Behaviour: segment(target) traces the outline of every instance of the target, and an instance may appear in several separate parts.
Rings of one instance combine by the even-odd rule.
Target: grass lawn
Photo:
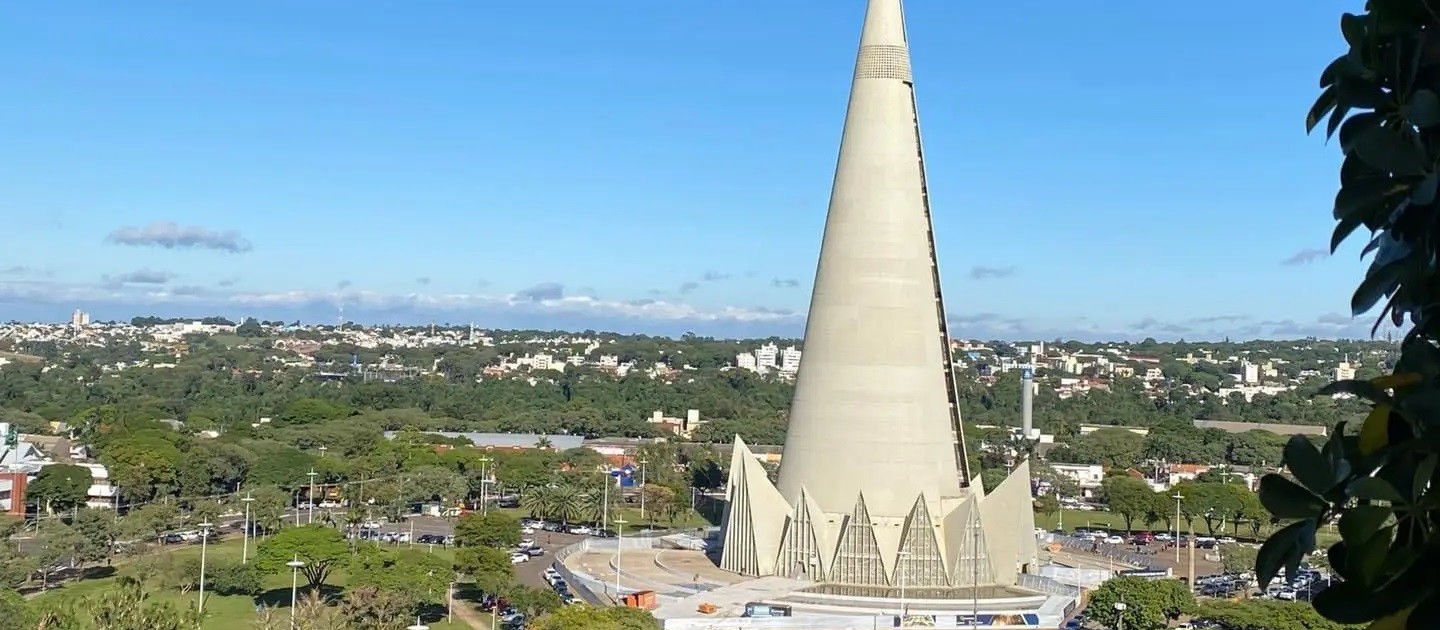
[[[207,618],[202,626],[203,630],[246,630],[253,628],[257,599],[245,596],[223,596],[207,594],[206,599]],[[111,588],[119,577],[114,576],[68,583],[39,597],[65,599],[85,597]],[[290,583],[290,576],[277,574],[266,577],[264,586],[268,591],[260,597],[269,598],[283,608],[288,606]],[[206,554],[207,560],[220,559],[239,562],[241,555],[241,541],[236,539],[210,545]],[[150,592],[151,598],[158,601],[171,601],[188,608],[197,604],[198,592],[182,594],[177,591],[156,589]],[[442,619],[425,621],[434,630],[455,630],[469,627],[460,622],[447,623]],[[327,585],[344,587],[346,580],[344,569],[336,569],[327,579]],[[200,548],[197,544],[168,552],[181,556],[199,557]],[[452,552],[448,549],[436,549],[435,554],[449,557]],[[457,599],[456,606],[469,605]],[[253,546],[250,553],[253,560],[255,552]]]

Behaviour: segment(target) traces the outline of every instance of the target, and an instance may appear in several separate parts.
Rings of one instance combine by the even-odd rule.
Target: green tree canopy
[[[586,606],[567,606],[538,618],[530,627],[534,630],[658,630],[661,626],[659,622],[650,612],[636,608],[620,607],[597,608]]]
[[[335,567],[348,560],[350,549],[343,535],[335,529],[319,525],[286,528],[259,543],[256,565],[266,573],[278,573],[290,570],[285,564],[297,558],[305,564],[300,570],[311,588],[320,587]]]
[[[1126,576],[1109,579],[1093,592],[1087,608],[1096,622],[1108,627],[1117,627],[1119,619],[1123,617],[1125,628],[1133,630],[1159,630],[1165,627],[1169,621],[1196,610],[1196,600],[1187,586],[1178,579],[1152,580]],[[1117,610],[1115,604],[1125,602],[1124,611]]]
[[[41,468],[34,481],[27,486],[26,496],[28,500],[48,512],[65,512],[84,504],[88,496],[88,491],[93,482],[93,478],[89,469],[81,466],[65,464],[53,464]]]
[[[517,518],[496,510],[484,514],[473,512],[468,513],[461,517],[455,527],[455,536],[456,544],[463,547],[484,546],[502,549],[514,548],[521,540],[520,523]]]

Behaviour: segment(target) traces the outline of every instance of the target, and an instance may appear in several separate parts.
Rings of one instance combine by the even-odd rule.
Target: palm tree
[[[534,445],[536,449],[544,450],[551,449],[553,445],[551,440],[546,435],[541,435]]]
[[[521,507],[528,512],[532,518],[546,519],[551,518],[554,512],[554,506],[553,493],[550,488],[536,485],[526,488],[521,494],[520,501]]]
[[[586,510],[587,501],[574,486],[562,485],[552,489],[552,516],[567,524],[573,521],[583,520],[589,510]]]

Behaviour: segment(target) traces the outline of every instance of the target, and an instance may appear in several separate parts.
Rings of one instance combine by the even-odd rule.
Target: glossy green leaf
[[[1358,134],[1353,143],[1353,153],[1371,166],[1379,170],[1401,176],[1414,176],[1424,172],[1427,164],[1423,154],[1413,141],[1402,135],[1398,128],[1387,127],[1371,127]]]
[[[1306,117],[1305,128],[1307,134],[1312,132],[1315,126],[1329,114],[1333,111],[1337,103],[1337,90],[1333,87],[1327,87],[1317,98]]]
[[[1313,597],[1311,602],[1316,611],[1328,619],[1344,624],[1360,624],[1367,623],[1381,616],[1374,606],[1366,604],[1370,596],[1368,590],[1358,582],[1351,580],[1333,584]]]
[[[1412,124],[1423,128],[1440,124],[1440,97],[1435,92],[1424,89],[1414,91],[1405,107],[1406,117]]]
[[[1296,435],[1290,438],[1283,450],[1284,462],[1301,485],[1318,495],[1323,495],[1334,485],[1333,472],[1330,464],[1306,436]]]
[[[1358,214],[1348,215],[1340,220],[1333,232],[1330,242],[1330,253],[1332,254],[1336,252],[1341,244],[1357,229],[1364,224],[1363,218]]]
[[[1325,504],[1318,496],[1287,478],[1277,474],[1268,474],[1261,479],[1259,487],[1259,497],[1264,507],[1275,517],[1284,519],[1293,518],[1309,518],[1317,516],[1324,510]]]
[[[1301,547],[1301,531],[1306,525],[1306,521],[1297,521],[1271,535],[1262,545],[1257,553],[1255,571],[1262,591],[1276,577],[1289,560]]]
[[[1379,531],[1374,533],[1367,539],[1353,546],[1354,553],[1349,556],[1352,567],[1352,579],[1367,584],[1373,585],[1380,576],[1381,571],[1387,560],[1394,532],[1393,528],[1383,528]]]
[[[1342,34],[1345,40],[1352,48],[1360,45],[1364,41],[1365,33],[1365,20],[1363,17],[1349,13],[1344,13],[1341,18],[1340,26]]]
[[[1351,483],[1347,489],[1347,493],[1354,498],[1385,501],[1395,505],[1403,505],[1407,503],[1406,498],[1389,483],[1377,477],[1364,477]]]
[[[1395,194],[1403,191],[1408,187],[1403,182],[1399,182],[1385,175],[1378,176],[1357,181],[1341,188],[1336,194],[1333,215],[1335,219],[1341,219],[1352,214],[1373,208]]]
[[[1378,268],[1371,270],[1361,282],[1354,293],[1351,300],[1352,314],[1357,316],[1366,313],[1378,302],[1392,293],[1395,289],[1399,282],[1400,275],[1404,267],[1404,261],[1393,261]]]
[[[1345,55],[1341,55],[1331,62],[1322,72],[1319,78],[1319,83],[1318,88],[1324,89],[1333,85],[1338,77],[1343,73],[1353,72],[1353,67],[1349,62],[1349,58]]]
[[[1339,521],[1338,527],[1342,537],[1349,545],[1358,545],[1367,541],[1380,531],[1392,514],[1392,510],[1386,507],[1370,505],[1361,505],[1347,510],[1342,516]]]
[[[1440,461],[1435,454],[1427,455],[1417,466],[1413,476],[1412,487],[1412,504],[1419,504],[1428,490]]]
[[[1326,137],[1327,139],[1333,136],[1337,129],[1346,118],[1353,106],[1350,102],[1337,101],[1337,105],[1333,109],[1327,122]],[[1337,86],[1337,98],[1339,88]]]
[[[1349,117],[1340,126],[1338,136],[1339,145],[1342,152],[1348,155],[1354,151],[1356,141],[1365,133],[1374,128],[1380,127],[1384,119],[1380,114],[1373,112],[1362,112]],[[1387,174],[1376,171],[1374,176],[1381,176],[1381,179],[1389,180]]]
[[[1348,556],[1348,546],[1342,541],[1331,545],[1326,554],[1327,561],[1330,567],[1343,579],[1350,579]]]

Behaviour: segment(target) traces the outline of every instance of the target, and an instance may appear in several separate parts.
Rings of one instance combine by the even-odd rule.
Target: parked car
[[[523,553],[517,553],[512,553],[510,557],[512,564],[517,564],[529,561],[529,556]]]
[[[579,525],[581,526],[574,526],[569,529],[567,533],[578,535],[589,535],[592,529],[587,526]]]

